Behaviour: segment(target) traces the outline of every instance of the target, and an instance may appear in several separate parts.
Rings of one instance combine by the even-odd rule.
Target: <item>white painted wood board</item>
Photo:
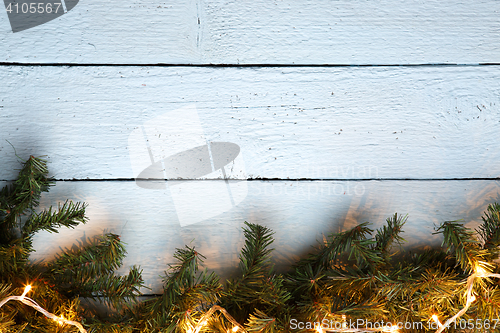
[[[24,31],[12,33],[6,13],[2,9],[0,17],[0,61],[30,63],[50,63],[54,62],[73,63],[193,63],[199,58],[197,47],[197,14],[195,1],[185,0],[164,2],[150,1],[139,1],[131,3],[120,1],[103,2],[91,1],[80,1],[71,11],[52,21]]]
[[[209,23],[203,26],[202,39],[203,55],[208,55],[207,61],[220,63],[337,64],[382,64],[467,63],[498,62],[500,41],[499,2],[481,1],[400,1],[386,0],[364,1],[337,1],[323,0],[295,1],[291,0],[279,1],[258,0],[244,4],[234,1],[205,1],[205,16]]]
[[[146,124],[178,115],[181,108],[194,106],[199,120],[199,140],[234,143],[240,147],[245,169],[228,168],[227,177],[235,179],[262,178],[297,179],[407,179],[495,178],[500,176],[500,66],[428,67],[290,68],[95,67],[0,67],[0,124],[0,157],[4,165],[17,164],[13,150],[6,140],[16,147],[19,155],[25,158],[31,155],[49,155],[51,173],[58,179],[101,179],[134,178],[132,163],[148,156],[130,154],[130,136]],[[152,149],[169,150],[174,145],[186,144],[186,136],[181,136],[169,146],[162,139],[172,134],[168,128],[159,125],[149,137]],[[0,169],[0,179],[10,180],[17,174],[10,167]],[[222,179],[222,174],[211,174],[204,177]],[[177,126],[189,131],[190,126]]]
[[[47,154],[54,178],[84,180],[58,183],[42,200],[43,207],[69,198],[88,202],[89,224],[57,234],[39,233],[35,238],[35,260],[49,260],[63,248],[85,243],[87,238],[107,232],[117,232],[129,246],[125,266],[141,265],[150,293],[161,292],[161,277],[176,247],[191,244],[207,257],[206,266],[225,277],[235,274],[243,237],[243,221],[261,223],[276,231],[274,259],[280,272],[306,253],[326,233],[343,230],[368,220],[378,227],[394,212],[411,215],[404,234],[410,248],[440,244],[432,228],[443,221],[463,218],[469,227],[476,227],[487,204],[498,201],[500,158],[497,147],[500,140],[500,66],[332,67],[131,67],[1,66],[0,71],[0,140],[1,180],[15,179],[18,164],[7,139],[15,146],[20,157]],[[112,2],[80,2],[71,12],[54,21],[20,33],[11,33],[5,12],[0,13],[0,62],[98,64],[253,64],[372,65],[500,63],[499,1],[425,1],[405,3],[392,0],[368,1],[255,1],[243,4],[235,1]],[[144,152],[132,154],[135,135],[144,127],[154,156],[163,156],[207,142],[229,142],[240,146],[239,159],[224,169],[231,181],[223,182],[221,171],[203,175],[201,180],[169,184],[165,189],[140,188],[133,180],[136,170],[149,163]],[[189,142],[184,135],[173,141],[172,127],[165,125],[180,110],[191,107],[197,111]],[[234,182],[250,178],[278,179]],[[188,210],[202,221],[183,215]],[[324,181],[289,181],[304,178]],[[407,178],[427,180],[403,181]]]
[[[0,17],[0,61],[28,63],[131,64],[352,64],[420,64],[449,63],[470,64],[500,62],[500,23],[498,19],[500,3],[494,0],[466,1],[449,0],[399,1],[393,0],[350,1],[346,0],[330,1],[257,0],[252,2],[209,0],[156,1],[140,0],[132,3],[114,0],[104,2],[81,1],[71,11],[57,19],[31,29],[16,33],[11,32],[6,13],[2,9]]]
[[[186,245],[195,246],[206,258],[206,268],[215,271],[225,278],[237,272],[238,254],[245,240],[241,229],[245,221],[262,224],[275,231],[273,259],[279,271],[285,271],[294,261],[303,256],[326,235],[351,228],[360,223],[368,221],[373,223],[373,228],[379,228],[387,218],[396,212],[409,215],[408,223],[404,228],[405,247],[416,248],[439,245],[441,241],[440,235],[432,235],[435,226],[447,220],[463,219],[468,227],[475,228],[481,220],[481,216],[489,203],[500,201],[500,181],[463,180],[459,181],[248,181],[248,194],[241,204],[215,217],[189,226],[181,227],[177,215],[178,207],[174,203],[170,190],[149,190],[138,187],[133,182],[115,181],[98,181],[57,182],[48,194],[44,194],[40,207],[47,207],[69,199],[88,202],[87,214],[90,222],[73,229],[61,229],[59,234],[41,232],[35,236],[34,245],[36,251],[31,260],[49,260],[63,249],[82,243],[88,238],[107,232],[118,233],[127,245],[128,255],[124,263],[124,270],[131,265],[141,265],[146,283],[153,290],[145,293],[156,293],[161,291],[161,276],[173,260],[172,255],[175,249]]]

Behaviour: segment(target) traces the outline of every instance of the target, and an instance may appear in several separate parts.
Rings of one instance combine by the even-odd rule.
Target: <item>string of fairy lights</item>
[[[0,303],[0,308],[7,302],[12,300],[19,301],[26,305],[30,306],[43,314],[47,317],[57,322],[61,325],[65,324],[75,326],[78,328],[81,333],[88,333],[81,324],[75,321],[70,320],[66,319],[62,316],[58,316],[49,312],[40,306],[33,300],[30,298],[26,297],[26,295],[31,289],[31,285],[27,285],[24,290],[23,294],[20,296],[10,296],[4,299]]]
[[[474,282],[477,278],[500,278],[500,274],[490,273],[480,266],[477,266],[474,272],[467,278],[466,303],[464,307],[452,317],[441,323],[437,315],[433,315],[431,318],[438,328],[434,333],[441,333],[459,318],[466,313],[469,308],[476,298],[472,291]],[[71,325],[77,327],[81,333],[87,333],[84,327],[78,322],[66,319],[62,316],[58,316],[49,312],[37,304],[33,299],[26,297],[27,293],[31,291],[31,285],[27,285],[24,290],[21,296],[9,296],[0,301],[0,308],[6,303],[12,300],[21,302],[33,308],[61,325]],[[233,324],[233,328],[225,333],[234,333],[238,332],[247,333],[249,332],[240,324],[223,308],[215,304],[211,309],[204,314],[198,322],[196,326],[187,329],[185,333],[199,333],[205,326],[208,322],[209,318],[218,310],[226,319]],[[400,327],[396,325],[387,325],[376,328],[353,328],[349,327],[344,323],[342,328],[324,328],[319,325],[314,329],[318,333],[371,333],[376,332],[399,333]],[[344,321],[346,320],[346,316],[342,316]]]
[[[213,314],[215,311],[219,311],[223,314],[225,318],[233,324],[233,326],[232,330],[228,330],[228,332],[226,333],[235,333],[239,331],[242,332],[247,333],[243,326],[238,323],[225,309],[217,305],[214,305],[210,310],[205,313],[194,328],[193,330],[189,329],[188,329],[187,333],[199,333],[202,328],[207,324],[208,320]]]
[[[471,305],[476,299],[472,292],[474,281],[478,278],[500,278],[500,274],[492,273],[489,272],[479,265],[475,267],[474,272],[467,278],[466,303],[464,307],[452,317],[448,319],[442,324],[435,313],[431,318],[438,327],[435,333],[441,333],[464,314],[465,314]],[[379,328],[364,328],[360,329],[356,328],[350,328],[332,329],[328,328],[326,329],[320,326],[315,327],[318,333],[359,333],[382,332],[390,332],[397,333],[401,328],[396,325],[387,325]]]

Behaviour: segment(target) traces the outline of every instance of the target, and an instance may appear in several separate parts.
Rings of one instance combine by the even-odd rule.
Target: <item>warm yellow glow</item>
[[[323,330],[321,326],[317,326],[316,331],[318,333],[323,333]]]
[[[31,290],[31,285],[27,285],[24,290],[23,294],[21,296],[23,299],[27,293]]]
[[[207,323],[207,321],[203,321],[200,323],[202,327],[206,325]]]
[[[57,321],[59,325],[63,325],[64,323],[65,318],[61,315],[58,319]]]
[[[343,329],[347,328],[346,317],[346,315],[342,315],[342,321],[343,319],[342,327]]]
[[[472,294],[471,301],[472,302],[474,302],[476,299],[477,298],[473,295]]]
[[[433,320],[440,326],[442,326],[441,322],[439,321],[438,316],[434,314],[432,317]]]
[[[234,326],[232,329],[232,332],[234,333],[238,331],[239,329],[239,327],[238,326]]]
[[[190,328],[188,328],[187,331],[187,333],[193,333],[193,330]]]
[[[399,332],[398,327],[397,325],[393,325],[391,326],[387,326],[387,328],[382,330],[384,331],[383,332],[397,333]]]
[[[475,270],[476,274],[480,275],[478,276],[483,276],[487,274],[488,273],[485,269],[478,265]]]

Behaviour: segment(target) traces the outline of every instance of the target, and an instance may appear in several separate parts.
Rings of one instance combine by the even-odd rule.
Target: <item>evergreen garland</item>
[[[15,295],[20,295],[28,283],[33,286],[32,299],[49,312],[70,320],[81,321],[84,314],[91,319],[92,313],[82,307],[79,297],[92,298],[119,308],[132,301],[140,294],[139,290],[143,285],[140,271],[136,267],[132,268],[127,276],[119,277],[114,275],[114,271],[120,266],[126,253],[125,248],[117,235],[107,234],[89,245],[78,250],[67,250],[55,260],[45,265],[33,264],[28,261],[29,255],[34,252],[32,241],[34,235],[39,231],[57,232],[60,227],[72,228],[87,221],[85,214],[86,204],[67,201],[56,208],[51,207],[45,210],[37,211],[42,193],[48,191],[53,181],[48,175],[46,161],[32,156],[23,164],[17,180],[0,191],[0,299]],[[63,327],[30,308],[16,302],[10,302],[1,307],[0,332],[66,332],[69,327]]]
[[[17,180],[0,191],[0,300],[13,295],[21,295],[25,284],[32,283],[34,291],[32,297],[40,306],[57,315],[68,319],[82,322],[89,332],[153,332],[184,333],[217,332],[223,333],[241,331],[267,333],[281,332],[360,331],[370,328],[370,323],[422,323],[422,326],[406,327],[398,331],[411,332],[431,332],[445,330],[434,322],[438,317],[443,321],[463,311],[463,316],[446,328],[448,332],[467,332],[499,331],[500,300],[499,283],[487,275],[500,273],[500,266],[495,262],[500,252],[500,204],[489,205],[479,229],[473,232],[457,221],[445,221],[435,231],[443,237],[442,247],[413,253],[401,249],[403,227],[409,217],[393,214],[379,230],[371,229],[369,223],[363,223],[350,230],[332,234],[307,257],[297,262],[288,274],[275,274],[271,260],[273,232],[265,226],[244,222],[245,244],[240,255],[239,276],[222,284],[215,273],[201,269],[204,257],[193,247],[178,248],[174,256],[178,263],[169,267],[164,277],[163,294],[133,305],[143,286],[141,271],[134,266],[126,276],[115,276],[114,271],[120,267],[126,253],[118,235],[106,234],[86,247],[65,252],[44,266],[31,264],[27,259],[33,251],[32,238],[37,231],[57,232],[59,227],[73,227],[86,221],[85,204],[68,201],[55,208],[37,211],[42,192],[47,192],[52,183],[44,160],[31,156],[23,165]],[[0,309],[0,332],[77,332],[77,328],[60,325],[20,303],[9,302]],[[106,303],[121,311],[114,317],[102,320],[80,304],[80,297],[92,298]]]

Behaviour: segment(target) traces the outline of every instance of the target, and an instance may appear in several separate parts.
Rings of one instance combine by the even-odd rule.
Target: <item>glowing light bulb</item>
[[[187,331],[187,333],[193,333],[193,330],[190,328],[188,328]]]
[[[479,276],[484,276],[488,273],[487,272],[485,269],[478,265],[475,270],[476,274]]]
[[[440,328],[442,325],[440,321],[439,322],[438,316],[434,314],[432,317],[432,318],[438,325]]]
[[[239,327],[238,326],[234,326],[232,329],[232,332],[234,333],[238,331],[239,329]]]
[[[469,300],[472,302],[474,302],[476,299],[475,295],[472,295],[471,299]]]
[[[65,318],[61,315],[57,320],[58,324],[62,326],[64,323]]]
[[[317,326],[316,331],[318,333],[323,333],[323,330],[321,326]]]
[[[27,285],[24,290],[23,295],[22,293],[21,298],[24,298],[27,293],[31,290],[31,285]]]

